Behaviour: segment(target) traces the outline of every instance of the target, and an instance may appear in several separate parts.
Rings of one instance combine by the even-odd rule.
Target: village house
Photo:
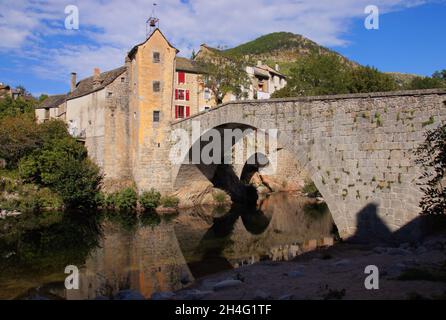
[[[22,91],[22,89],[17,88],[15,89],[1,82],[0,83],[0,99],[7,97],[9,97],[15,100],[22,96],[28,99],[33,97],[27,96],[24,94],[26,93]]]
[[[69,94],[49,96],[36,109],[37,122],[43,122],[53,119],[60,119],[66,122],[71,135],[86,145],[90,156],[101,168],[105,177],[105,188],[110,190],[134,182],[139,186],[157,185],[161,192],[170,189],[170,173],[164,170],[170,151],[170,125],[173,121],[188,117],[216,106],[215,100],[210,91],[204,86],[203,75],[199,62],[177,56],[178,52],[157,27],[150,34],[145,41],[132,48],[125,58],[124,66],[103,73],[96,67],[91,76],[78,82],[76,73],[71,73],[71,85]],[[286,84],[284,76],[275,69],[260,64],[255,67],[247,67],[246,71],[252,80],[251,88],[246,88],[249,98],[267,99],[271,93],[281,88]],[[234,100],[235,96],[229,95],[223,102]],[[200,51],[209,49],[204,44]]]

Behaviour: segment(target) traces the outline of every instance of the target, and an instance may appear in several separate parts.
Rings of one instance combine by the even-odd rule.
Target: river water
[[[176,215],[161,217],[151,214],[144,214],[138,218],[133,214],[105,213],[90,215],[83,213],[48,213],[37,215],[25,215],[0,221],[0,299],[94,299],[98,297],[112,297],[120,291],[129,289],[150,298],[154,292],[170,292],[186,287],[201,277],[228,269],[237,268],[263,260],[288,260],[300,253],[307,241],[335,235],[336,231],[330,214],[325,204],[318,204],[301,196],[278,192],[258,201],[256,209],[235,205],[230,208],[198,208],[183,210]],[[68,275],[63,272],[68,265],[76,266],[79,271],[79,290],[65,290],[64,280]]]

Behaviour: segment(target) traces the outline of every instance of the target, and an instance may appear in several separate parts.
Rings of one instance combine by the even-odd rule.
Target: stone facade
[[[423,140],[425,131],[433,128],[446,121],[446,90],[441,90],[413,91],[299,98],[262,101],[246,101],[232,102],[218,107],[210,112],[202,113],[185,120],[173,124],[172,129],[182,128],[191,133],[192,120],[200,121],[201,132],[227,124],[236,124],[264,130],[275,128],[279,130],[279,148],[286,149],[294,155],[299,167],[305,169],[326,200],[341,235],[346,236],[354,234],[358,225],[358,214],[370,209],[393,231],[401,227],[416,217],[420,210],[418,206],[422,194],[416,182],[421,172],[414,162],[414,151]],[[185,174],[179,167],[173,166],[172,171],[174,186],[178,173]]]

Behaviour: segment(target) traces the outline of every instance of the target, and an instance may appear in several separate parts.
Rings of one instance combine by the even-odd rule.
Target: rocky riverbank
[[[446,299],[446,235],[437,235],[417,244],[404,243],[398,247],[375,246],[345,243],[337,244],[332,247],[318,250],[304,254],[291,261],[277,262],[265,261],[200,279],[192,287],[173,293],[154,294],[153,299],[230,299],[234,300],[253,299],[263,300],[274,299],[437,299]],[[379,271],[379,290],[367,290],[363,284],[367,275],[364,271],[368,265],[376,265]]]

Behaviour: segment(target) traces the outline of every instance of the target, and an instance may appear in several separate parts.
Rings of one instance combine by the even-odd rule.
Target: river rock
[[[229,280],[224,280],[215,284],[213,287],[214,291],[224,290],[225,289],[229,288],[236,287],[242,284],[242,281],[238,280],[228,279]]]
[[[272,299],[271,295],[266,292],[262,290],[256,290],[254,294],[254,300],[268,300]]]
[[[124,290],[120,291],[114,296],[115,300],[145,300],[145,297],[139,292],[135,290]]]
[[[182,292],[181,297],[182,299],[187,300],[201,300],[205,298],[208,295],[212,293],[212,291],[202,291],[195,289],[191,289],[193,290],[187,290]]]
[[[405,249],[399,248],[389,248],[387,251],[388,254],[393,255],[400,255],[404,256],[412,254],[411,253],[411,252]]]
[[[156,292],[152,294],[151,299],[152,300],[171,300],[175,295],[174,293],[170,292]]]
[[[339,260],[333,263],[332,265],[336,267],[340,267],[347,266],[351,264],[351,261],[348,259],[343,259]]]

